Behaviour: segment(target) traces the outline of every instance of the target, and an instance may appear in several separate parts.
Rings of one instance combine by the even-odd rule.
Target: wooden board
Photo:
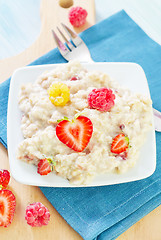
[[[34,187],[23,185],[17,182],[11,177],[10,188],[16,196],[17,202],[15,215],[12,223],[8,229],[0,227],[0,240],[12,239],[13,240],[45,240],[43,239],[50,240],[52,239],[57,240],[78,240],[82,239],[66,222],[53,207],[44,196],[38,187]],[[51,28],[54,28],[62,22],[66,23],[71,27],[67,20],[68,9],[63,9],[59,7],[58,0],[42,0],[41,5],[41,16],[42,26],[40,34],[37,40],[27,49],[19,55],[6,59],[0,61],[0,83],[11,75],[16,68],[23,66],[29,63],[55,47],[55,45],[51,33]],[[161,234],[160,221],[161,217],[161,206],[139,221],[119,237],[118,240],[133,240],[137,239],[142,240],[161,240]],[[36,201],[40,201],[49,208],[51,215],[51,220],[48,226],[40,228],[32,228],[26,224],[24,217],[25,215],[25,209],[28,204]],[[88,12],[87,24],[77,31],[81,31],[95,23],[95,19],[94,0],[88,0],[84,1],[80,0],[75,0],[74,4],[86,8]],[[0,168],[9,169],[9,163],[6,149],[0,144]]]

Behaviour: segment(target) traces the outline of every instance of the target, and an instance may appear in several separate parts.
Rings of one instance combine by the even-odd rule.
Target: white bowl
[[[23,139],[20,127],[21,113],[18,104],[18,95],[20,90],[20,86],[24,83],[30,82],[34,82],[39,75],[46,70],[51,70],[55,68],[61,64],[52,64],[48,65],[30,66],[18,69],[15,71],[12,77],[10,87],[8,107],[7,139],[8,147],[8,152],[10,165],[10,169],[13,177],[19,182],[29,185],[41,186],[56,187],[73,187],[68,181],[52,173],[46,176],[42,176],[37,173],[36,167],[32,165],[22,161],[16,159],[16,150],[19,144]],[[131,168],[127,173],[123,174],[114,174],[110,173],[98,176],[87,186],[95,186],[108,185],[128,182],[143,179],[152,175],[155,170],[156,166],[156,146],[155,137],[154,122],[151,130],[148,134],[146,141],[141,149],[140,156],[135,166],[136,167]],[[137,64],[133,63],[84,63],[83,65],[89,70],[93,70],[93,69],[107,73],[111,77],[117,81],[122,85],[128,87],[131,91],[135,92],[139,92],[149,97],[150,95],[146,77],[144,72],[142,68]],[[82,187],[81,185],[76,187]]]

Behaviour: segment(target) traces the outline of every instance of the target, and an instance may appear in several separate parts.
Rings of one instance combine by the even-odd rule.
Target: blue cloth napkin
[[[53,188],[41,187],[41,190],[51,203],[69,224],[86,240],[109,240],[114,239],[136,222],[155,208],[161,203],[161,179],[160,175],[161,169],[161,134],[156,132],[157,152],[157,168],[154,174],[150,177],[146,179],[134,182],[116,185],[98,187],[80,188]],[[161,111],[161,86],[160,82],[161,70],[161,46],[148,37],[132,19],[123,11],[118,13],[88,29],[80,35],[88,46],[92,56],[95,61],[119,62],[136,62],[142,66],[146,74],[153,102],[153,106]],[[6,126],[7,118],[7,107],[9,84],[10,79],[0,85],[0,120],[1,142],[7,148]],[[65,62],[56,48],[45,55],[33,62],[32,65],[41,64],[58,63]]]

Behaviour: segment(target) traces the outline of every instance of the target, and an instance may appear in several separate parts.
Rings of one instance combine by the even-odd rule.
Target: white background
[[[40,12],[40,0],[0,0],[0,59],[13,56],[21,52],[28,47],[35,41],[38,36],[40,32],[41,27]],[[156,41],[161,44],[161,0],[95,0],[96,10],[96,22],[100,21],[121,10],[123,8],[137,24],[152,38]]]

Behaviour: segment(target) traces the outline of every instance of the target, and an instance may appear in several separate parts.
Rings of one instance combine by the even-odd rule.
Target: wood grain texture
[[[50,240],[52,239],[57,240],[78,240],[82,239],[66,222],[53,207],[44,196],[38,187],[34,187],[23,185],[17,182],[12,177],[9,189],[10,188],[16,196],[17,202],[15,216],[13,221],[9,228],[0,228],[0,240],[12,239],[13,240],[45,240],[43,239]],[[55,47],[51,33],[51,28],[55,29],[56,25],[59,25],[61,21],[67,23],[67,15],[68,9],[61,9],[58,4],[58,0],[43,0],[41,4],[41,13],[42,27],[41,32],[37,40],[33,44],[33,45],[20,54],[11,58],[5,59],[0,61],[0,81],[2,82],[11,75],[16,68],[26,65],[43,54]],[[120,236],[117,240],[161,240],[161,235],[160,221],[161,217],[161,206],[160,206],[137,223]],[[25,209],[28,204],[36,201],[41,201],[44,205],[48,207],[51,214],[51,220],[48,226],[40,228],[32,228],[26,224],[24,217],[25,215]],[[80,32],[95,22],[94,4],[94,0],[83,1],[79,0],[75,0],[75,5],[79,5],[86,8],[88,12],[88,22],[83,28],[79,29]],[[9,169],[9,163],[6,149],[0,144],[0,168]]]
[[[161,240],[161,229],[160,225],[161,219],[161,206],[160,206],[154,210],[139,221],[130,228],[125,232],[116,239],[118,240]]]

